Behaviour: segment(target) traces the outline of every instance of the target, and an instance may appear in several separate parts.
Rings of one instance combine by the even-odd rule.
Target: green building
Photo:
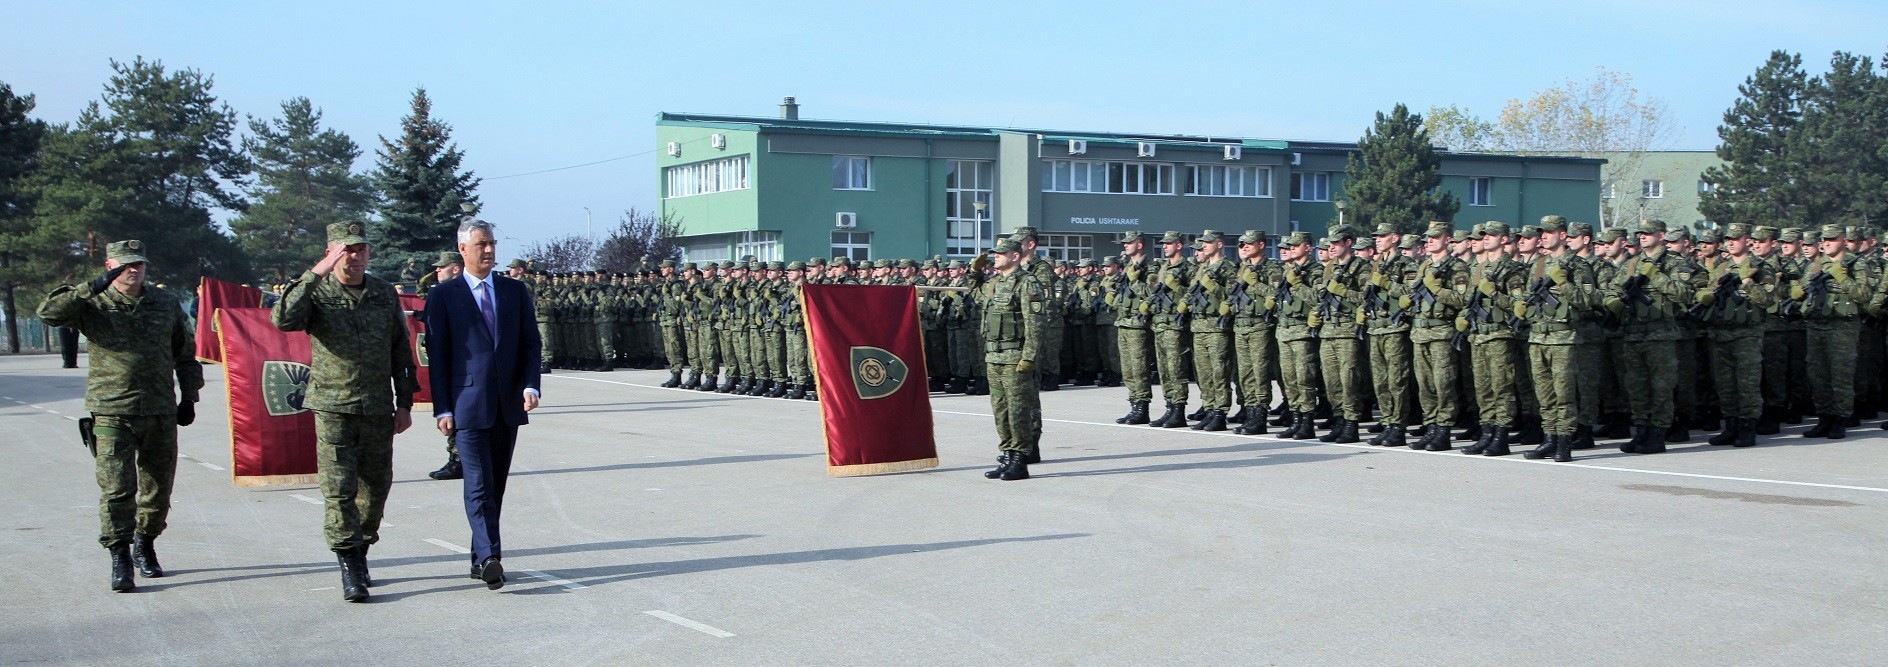
[[[1645,151],[1632,153],[1600,154],[1606,161],[1600,191],[1602,216],[1606,226],[1629,224],[1642,219],[1660,219],[1675,225],[1685,225],[1697,230],[1715,228],[1715,224],[1705,218],[1698,208],[1701,199],[1710,186],[1703,181],[1702,174],[1708,167],[1724,164],[1714,151]]]
[[[766,260],[845,255],[856,259],[975,255],[1015,226],[1035,226],[1041,233],[1041,251],[1054,258],[1079,259],[1113,254],[1120,233],[1135,229],[1144,233],[1261,230],[1275,237],[1301,229],[1321,232],[1340,217],[1345,166],[1355,144],[1216,137],[803,120],[790,97],[775,118],[661,112],[657,118],[661,212],[680,221],[687,259],[718,260],[750,255]],[[1600,159],[1445,153],[1443,187],[1464,203],[1456,222],[1463,227],[1489,219],[1522,224],[1553,213],[1577,220],[1598,220]]]

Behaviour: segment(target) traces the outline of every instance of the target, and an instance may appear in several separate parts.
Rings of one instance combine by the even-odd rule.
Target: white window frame
[[[1255,166],[1202,165],[1188,165],[1185,194],[1189,196],[1271,198],[1270,179],[1272,170],[1268,167]]]
[[[868,156],[844,155],[834,155],[833,159],[834,179],[834,190],[872,191],[872,158]],[[863,165],[863,169],[855,169],[858,165]]]
[[[952,257],[972,257],[992,247],[995,239],[995,202],[994,195],[996,162],[987,160],[948,160],[946,183],[946,255]],[[973,204],[978,201],[984,202],[986,206],[980,218]]]
[[[1327,202],[1332,201],[1330,192],[1332,171],[1293,171],[1292,176],[1297,192],[1290,201],[1319,202]]]
[[[1054,260],[1062,260],[1079,261],[1083,259],[1094,259],[1093,234],[1071,234],[1039,233],[1036,253],[1038,257]]]
[[[872,259],[871,244],[871,232],[837,230],[831,233],[831,256],[836,257],[844,256],[855,262],[863,260]],[[862,251],[862,255],[854,251]]]
[[[1044,160],[1045,164],[1040,186],[1043,192],[1150,195],[1156,196],[1175,195],[1177,190],[1176,165],[1169,163],[1069,160]]]
[[[1602,199],[1613,199],[1615,196],[1615,187],[1616,183],[1609,182],[1604,185],[1602,191]]]
[[[1492,177],[1470,177],[1469,182],[1469,190],[1467,200],[1467,206],[1494,206],[1492,199]]]
[[[666,182],[666,196],[671,199],[745,189],[750,187],[750,159],[747,154],[687,164],[670,166],[664,170]]]
[[[718,235],[706,238],[694,243],[684,242],[682,248],[683,262],[723,261],[733,259],[728,243],[727,237]]]
[[[1644,199],[1662,199],[1664,196],[1662,179],[1646,179],[1642,181],[1642,192],[1641,197]]]
[[[738,233],[735,237],[734,258],[752,256],[758,261],[781,261],[780,232],[774,231],[750,231]]]
[[[1697,191],[1699,195],[1707,195],[1716,190],[1716,185],[1701,179],[1697,181]]]

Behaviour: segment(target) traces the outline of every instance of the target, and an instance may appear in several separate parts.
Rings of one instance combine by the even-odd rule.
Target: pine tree
[[[258,271],[279,281],[297,275],[322,257],[327,225],[339,222],[365,222],[374,202],[372,183],[366,176],[353,173],[352,166],[363,151],[345,133],[321,127],[322,114],[307,98],[297,97],[282,103],[282,116],[274,120],[249,119],[252,136],[242,142],[256,163],[256,184],[247,193],[254,202],[246,212],[229,222]]]
[[[1721,141],[1716,153],[1726,164],[1708,168],[1702,176],[1710,188],[1698,206],[1708,219],[1724,224],[1739,222],[1783,226],[1804,226],[1815,222],[1802,202],[1803,176],[1795,153],[1801,145],[1790,136],[1798,130],[1803,116],[1802,100],[1807,87],[1807,78],[1798,55],[1779,50],[1738,88],[1740,96],[1726,112],[1718,131]]]
[[[1388,115],[1378,111],[1373,125],[1358,143],[1359,151],[1350,157],[1344,191],[1352,221],[1362,229],[1369,230],[1380,224],[1391,224],[1404,233],[1421,232],[1431,220],[1452,221],[1461,204],[1451,194],[1441,191],[1441,155],[1431,143],[1421,115],[1410,113],[1406,106],[1398,103]]]
[[[1870,59],[1838,51],[1833,55],[1829,72],[1811,80],[1804,92],[1799,129],[1790,135],[1789,147],[1800,179],[1799,199],[1809,221],[1854,224],[1866,221],[1880,224],[1888,208],[1888,136],[1887,84]]]
[[[414,260],[422,260],[418,266],[429,266],[436,253],[454,248],[456,228],[465,219],[477,213],[479,201],[474,191],[480,181],[472,172],[460,170],[463,154],[451,140],[451,126],[432,117],[432,104],[423,87],[414,91],[409,115],[402,119],[402,134],[396,142],[382,136],[374,179],[383,196],[379,206],[381,220],[370,228],[370,238],[375,244],[374,270],[391,279],[418,279],[418,275],[405,276]],[[470,204],[470,211],[464,210],[461,205]]]
[[[29,116],[37,104],[34,95],[16,96],[9,85],[0,81],[0,310],[4,311],[7,350],[16,354],[19,350],[16,294],[21,288],[44,284],[53,278],[51,259],[59,254],[47,242],[44,231],[32,218],[33,193],[28,180],[35,170],[37,157],[47,129],[44,123]]]

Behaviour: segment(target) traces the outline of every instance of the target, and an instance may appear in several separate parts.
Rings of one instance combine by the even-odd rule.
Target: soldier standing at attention
[[[1865,264],[1857,264],[1848,252],[1845,241],[1846,230],[1840,225],[1823,225],[1817,244],[1817,252],[1802,269],[1803,277],[1790,287],[1790,298],[1801,303],[1807,327],[1807,351],[1809,379],[1818,423],[1804,433],[1804,437],[1838,439],[1845,437],[1854,402],[1854,367],[1857,357],[1862,307],[1872,300],[1875,278]]]
[[[1020,269],[1034,277],[1045,292],[1043,311],[1043,335],[1037,343],[1043,347],[1037,359],[1042,365],[1039,384],[1040,391],[1057,391],[1062,380],[1061,351],[1064,333],[1063,308],[1065,301],[1064,283],[1057,275],[1051,261],[1037,256],[1038,239],[1035,227],[1024,226],[1014,229],[1009,238],[1018,243],[1021,254]]]
[[[1570,449],[1579,450],[1594,448],[1593,431],[1600,422],[1604,400],[1602,390],[1604,375],[1611,372],[1611,361],[1605,357],[1606,332],[1603,321],[1606,311],[1595,302],[1594,307],[1578,313],[1574,323],[1578,333],[1574,349],[1574,372],[1576,376],[1575,429]],[[1592,225],[1585,222],[1569,222],[1564,243],[1568,251],[1576,256],[1593,272],[1596,284],[1605,283],[1600,271],[1612,265],[1595,257],[1592,252],[1593,242]]]
[[[1762,414],[1763,399],[1761,389],[1765,335],[1769,309],[1776,301],[1774,272],[1767,263],[1750,252],[1751,227],[1743,222],[1727,225],[1722,238],[1723,257],[1709,267],[1709,285],[1694,296],[1700,312],[1699,320],[1707,329],[1711,350],[1713,381],[1722,415],[1731,422],[1708,442],[1713,445],[1755,446],[1757,420]]]
[[[1368,262],[1354,255],[1355,234],[1347,227],[1338,227],[1330,231],[1330,246],[1321,279],[1316,284],[1318,304],[1310,324],[1319,331],[1319,365],[1323,373],[1327,399],[1331,402],[1336,423],[1333,430],[1318,440],[1342,444],[1359,442],[1358,424],[1369,416],[1362,368],[1363,358],[1358,347],[1361,322],[1363,289],[1369,280]]]
[[[1146,300],[1154,267],[1145,253],[1145,239],[1140,231],[1128,231],[1121,238],[1122,251],[1121,255],[1122,273],[1109,292],[1106,303],[1113,308],[1121,378],[1128,390],[1130,409],[1126,415],[1117,419],[1116,424],[1149,424],[1148,405],[1151,400],[1152,387],[1148,354],[1152,351],[1152,338]]]
[[[1468,264],[1450,252],[1454,231],[1451,222],[1431,221],[1425,231],[1424,250],[1427,256],[1415,267],[1416,279],[1409,289],[1412,315],[1410,335],[1413,357],[1413,374],[1417,388],[1417,399],[1425,430],[1422,438],[1409,446],[1413,449],[1442,452],[1452,448],[1450,430],[1456,420],[1459,371],[1455,341],[1465,333],[1456,327],[1457,312],[1464,303],[1469,273]]]
[[[1620,447],[1626,453],[1664,453],[1667,432],[1673,421],[1677,363],[1674,348],[1680,333],[1674,320],[1674,310],[1685,307],[1694,293],[1688,282],[1667,271],[1665,265],[1681,266],[1664,248],[1665,223],[1657,219],[1639,222],[1636,231],[1642,252],[1622,261],[1611,283],[1602,286],[1608,291],[1604,306],[1620,318],[1624,335],[1617,369],[1631,408],[1634,438]]]
[[[1528,293],[1512,302],[1511,311],[1517,319],[1529,320],[1527,354],[1544,433],[1538,448],[1524,454],[1524,458],[1537,459],[1551,456],[1556,462],[1571,462],[1579,395],[1576,348],[1582,334],[1578,322],[1584,312],[1599,307],[1598,283],[1589,265],[1564,246],[1565,220],[1554,215],[1542,219],[1538,234],[1538,254],[1530,266]]]
[[[1518,401],[1515,365],[1519,359],[1516,347],[1517,328],[1507,321],[1513,295],[1525,290],[1526,276],[1523,266],[1506,251],[1510,236],[1509,227],[1497,220],[1482,224],[1481,256],[1470,269],[1471,283],[1463,317],[1467,320],[1475,388],[1479,410],[1480,435],[1475,444],[1461,450],[1470,455],[1502,456],[1509,454],[1507,428],[1516,422]]]
[[[997,242],[991,251],[973,260],[970,275],[973,288],[983,287],[985,262],[993,262],[998,274],[989,280],[989,296],[983,312],[982,327],[986,341],[985,354],[991,401],[1001,453],[998,467],[986,473],[987,478],[1011,481],[1029,478],[1027,464],[1041,460],[1038,446],[1041,430],[1040,398],[1038,394],[1036,360],[1042,348],[1034,338],[1042,335],[1043,289],[1035,277],[1021,268],[1022,248],[1014,239],[1004,239]]]
[[[1197,265],[1183,306],[1190,311],[1195,371],[1200,388],[1204,413],[1201,420],[1193,429],[1204,431],[1225,431],[1231,400],[1232,338],[1232,314],[1228,294],[1238,278],[1239,269],[1224,256],[1222,235],[1216,230],[1204,230],[1194,244]]]
[[[1317,302],[1314,286],[1322,276],[1322,265],[1310,259],[1313,252],[1312,238],[1308,232],[1298,231],[1287,237],[1281,248],[1283,287],[1275,293],[1274,304],[1277,314],[1276,336],[1282,385],[1292,418],[1281,438],[1301,440],[1317,437],[1313,414],[1317,405],[1316,368],[1318,362],[1316,350],[1317,332],[1312,324]]]
[[[1150,317],[1155,345],[1156,358],[1167,411],[1148,425],[1163,428],[1177,428],[1188,426],[1186,407],[1188,396],[1187,364],[1189,343],[1187,313],[1181,309],[1193,271],[1193,262],[1184,256],[1184,238],[1178,231],[1168,231],[1160,240],[1165,261],[1158,264],[1150,278],[1148,300],[1141,305],[1141,312]]]
[[[684,344],[685,336],[683,327],[685,294],[685,285],[676,275],[676,262],[672,259],[663,259],[659,265],[660,278],[655,285],[654,295],[657,300],[657,326],[659,330],[664,360],[671,376],[659,386],[666,388],[679,388],[682,384],[682,375],[688,359],[688,351]]]
[[[1095,384],[1101,387],[1112,387],[1121,386],[1121,371],[1116,310],[1110,297],[1114,294],[1123,280],[1119,256],[1107,255],[1100,262],[1100,274],[1094,284],[1094,290],[1099,298],[1099,304],[1090,303],[1094,311],[1096,341],[1099,374]]]
[[[48,325],[73,328],[90,340],[90,355],[85,408],[93,416],[81,421],[81,428],[89,427],[99,489],[100,544],[110,552],[112,591],[134,590],[133,565],[147,579],[164,576],[153,545],[166,526],[177,458],[177,427],[193,424],[203,371],[194,354],[194,339],[177,298],[162,290],[146,288],[148,265],[141,241],[129,240],[108,244],[104,274],[83,285],[63,285],[49,294],[37,313]],[[173,392],[173,374],[179,392]]]
[[[328,227],[328,250],[324,259],[291,283],[271,313],[274,325],[282,331],[307,331],[313,343],[312,371],[304,405],[316,412],[317,462],[325,506],[324,527],[327,543],[341,565],[343,598],[351,603],[366,600],[371,582],[366,559],[369,546],[375,543],[392,480],[393,436],[411,427],[410,411],[418,385],[406,320],[391,284],[365,273],[371,251],[359,223],[336,223]]]
[[[1417,263],[1397,251],[1403,240],[1393,223],[1378,225],[1374,238],[1377,255],[1370,265],[1369,281],[1365,289],[1367,296],[1362,306],[1367,317],[1368,355],[1371,378],[1382,414],[1383,432],[1369,441],[1373,446],[1407,447],[1406,431],[1410,424],[1403,420],[1412,412],[1406,404],[1413,383],[1409,315],[1413,301],[1407,298]]]
[[[1266,236],[1258,230],[1246,230],[1238,239],[1239,270],[1229,298],[1233,320],[1232,346],[1241,406],[1235,417],[1241,425],[1233,431],[1241,435],[1265,434],[1267,430],[1266,416],[1272,400],[1270,369],[1275,362],[1275,292],[1282,280],[1279,263],[1265,256]]]

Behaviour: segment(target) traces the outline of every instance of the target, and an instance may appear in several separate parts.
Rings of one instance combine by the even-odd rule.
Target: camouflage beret
[[[1454,228],[1451,223],[1442,221],[1430,221],[1427,226],[1424,235],[1428,237],[1451,236],[1454,232]]]
[[[1122,234],[1121,239],[1117,242],[1124,244],[1143,240],[1143,235],[1141,231],[1137,230],[1132,230]]]
[[[464,266],[464,262],[461,253],[454,251],[446,251],[439,253],[437,261],[432,265],[437,268],[454,265]]]
[[[1560,232],[1566,230],[1567,221],[1563,216],[1557,215],[1546,215],[1541,218],[1538,226],[1541,231],[1546,232]]]
[[[1167,231],[1161,236],[1160,243],[1164,244],[1171,243],[1183,243],[1185,239],[1183,234],[1177,231]]]
[[[1655,234],[1667,232],[1667,224],[1662,220],[1652,219],[1640,221],[1635,228],[1635,233],[1648,234]]]
[[[787,264],[785,270],[790,271],[802,271],[806,269],[806,265],[804,262],[796,260]]]
[[[345,246],[359,244],[368,242],[365,236],[365,229],[361,222],[343,222],[327,225],[327,243],[332,244],[337,244]]]
[[[1750,230],[1750,237],[1754,240],[1773,240],[1777,238],[1779,230],[1775,227],[1766,225],[1757,225]]]
[[[1525,225],[1520,230],[1518,234],[1519,238],[1538,238],[1542,230],[1538,227],[1533,225]]]
[[[1588,237],[1592,235],[1592,227],[1591,223],[1583,222],[1572,222],[1567,224],[1567,232],[1569,236],[1576,237]]]
[[[107,244],[106,259],[114,260],[121,264],[147,263],[142,242],[138,240],[125,240]]]
[[[1022,252],[1021,244],[1016,240],[1006,237],[995,242],[992,248],[992,252],[998,253]]]
[[[1822,240],[1834,240],[1845,239],[1847,236],[1847,231],[1842,225],[1832,224],[1826,224],[1821,227],[1820,234]]]
[[[1266,239],[1265,234],[1258,230],[1247,230],[1238,237],[1238,243],[1242,245],[1263,243]]]

